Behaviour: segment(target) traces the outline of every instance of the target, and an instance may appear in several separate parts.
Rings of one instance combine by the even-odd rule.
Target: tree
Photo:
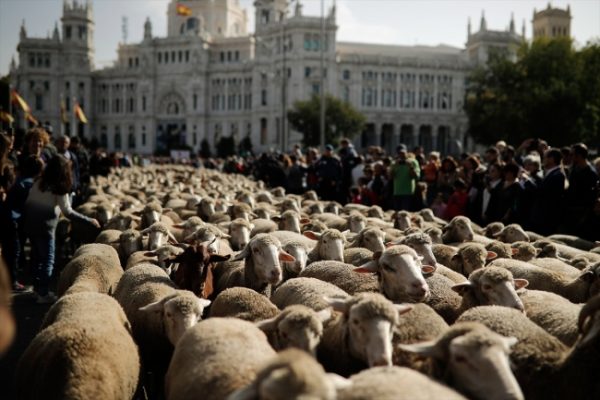
[[[326,143],[336,143],[340,136],[351,138],[363,130],[366,120],[363,114],[359,112],[350,104],[327,94],[325,102],[326,106],[325,133],[325,139]],[[320,143],[320,96],[314,95],[309,101],[299,101],[294,104],[293,109],[288,112],[288,120],[292,127],[303,134],[303,144],[307,146],[318,146]]]
[[[598,122],[600,118],[600,47],[591,45],[579,52],[574,50],[569,38],[556,39],[539,39],[530,44],[524,44],[519,52],[518,62],[514,63],[502,58],[492,58],[486,67],[475,70],[471,75],[466,95],[465,110],[469,119],[470,135],[479,143],[490,144],[502,138],[517,144],[528,137],[540,137],[557,146],[582,141],[597,141],[600,133]]]

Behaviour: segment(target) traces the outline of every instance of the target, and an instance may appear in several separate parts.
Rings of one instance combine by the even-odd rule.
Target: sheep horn
[[[584,325],[589,316],[590,317],[593,316],[598,309],[600,309],[600,295],[590,299],[581,310],[579,315],[578,324],[578,329],[581,334],[583,331]]]

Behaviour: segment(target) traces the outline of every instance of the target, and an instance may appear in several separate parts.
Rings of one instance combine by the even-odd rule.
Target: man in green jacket
[[[417,182],[420,175],[420,167],[418,162],[413,158],[407,158],[407,147],[402,144],[397,147],[397,160],[391,167],[391,177],[393,180],[393,185],[394,205],[396,210],[406,210],[413,211],[414,205],[414,195]]]

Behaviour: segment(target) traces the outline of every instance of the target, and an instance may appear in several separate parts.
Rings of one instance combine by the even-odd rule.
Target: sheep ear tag
[[[208,265],[208,269],[201,295],[203,299],[206,299],[211,296],[214,291],[213,277],[212,268]]]

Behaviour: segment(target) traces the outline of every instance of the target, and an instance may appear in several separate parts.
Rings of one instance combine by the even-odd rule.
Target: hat
[[[329,144],[325,146],[325,150],[329,151],[333,151],[334,149],[334,147],[330,144]]]
[[[405,144],[401,144],[399,145],[398,145],[396,150],[398,151],[396,152],[400,152],[402,151],[406,152],[407,150],[407,146]]]

